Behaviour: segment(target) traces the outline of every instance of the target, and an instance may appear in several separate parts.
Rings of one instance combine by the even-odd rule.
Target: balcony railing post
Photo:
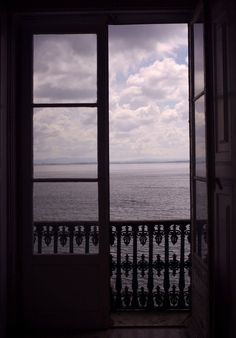
[[[75,228],[73,225],[69,227],[69,252],[72,253],[74,252],[74,228]]]
[[[180,264],[179,283],[179,296],[178,307],[181,308],[185,308],[184,290],[185,286],[185,270],[184,272],[185,266],[185,243],[185,236],[186,226],[185,224],[181,224],[180,227],[181,231],[180,254]]]
[[[54,236],[53,236],[54,238],[54,240],[53,247],[54,245],[53,250],[54,254],[57,254],[58,252],[58,237],[59,227],[55,226],[53,226],[53,230],[52,231]]]
[[[134,225],[132,235],[133,233],[133,267],[132,286],[132,290],[133,294],[131,306],[135,309],[139,308],[138,297],[138,285],[137,266],[137,240],[138,226],[136,225]]]
[[[148,281],[147,285],[148,293],[147,307],[148,309],[152,309],[154,308],[153,291],[154,284],[153,281],[153,236],[154,226],[152,223],[149,227],[149,256],[148,275]]]
[[[116,225],[117,241],[117,260],[116,279],[116,296],[115,305],[117,309],[121,309],[122,307],[122,303],[121,292],[122,288],[121,269],[121,234],[122,226],[118,225]]]
[[[37,230],[38,244],[38,248],[37,253],[40,254],[42,253],[42,239],[43,231],[43,227],[44,226],[40,225],[38,226],[36,232]]]
[[[167,309],[170,307],[169,292],[170,285],[169,270],[169,237],[170,225],[168,224],[162,226],[164,226],[165,249],[165,258],[164,281],[164,299],[163,306],[166,310]]]
[[[86,225],[85,227],[84,225],[85,235],[85,253],[87,254],[89,253],[89,249],[91,248],[89,248],[90,232],[90,227],[91,227],[90,225]]]

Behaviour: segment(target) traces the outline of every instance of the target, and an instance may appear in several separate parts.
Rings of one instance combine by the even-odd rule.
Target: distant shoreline
[[[111,161],[110,164],[152,164],[169,163],[189,163],[190,160],[164,160],[162,161]],[[56,163],[54,162],[35,162],[34,165],[74,165],[95,165],[98,163],[96,162],[63,162],[65,163],[61,162]]]

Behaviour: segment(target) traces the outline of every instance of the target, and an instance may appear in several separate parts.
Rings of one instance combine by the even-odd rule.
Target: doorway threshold
[[[112,327],[116,328],[120,327],[187,327],[190,319],[191,313],[188,311],[180,311],[162,312],[164,313],[158,312],[151,312],[133,311],[128,312],[115,312],[111,313],[111,317]]]

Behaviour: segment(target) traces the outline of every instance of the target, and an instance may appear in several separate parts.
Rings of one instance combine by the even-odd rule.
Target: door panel
[[[213,81],[213,105],[215,121],[215,177],[216,182],[214,194],[215,209],[214,214],[215,234],[214,239],[215,243],[214,260],[214,313],[214,330],[213,334],[228,337],[230,325],[234,322],[231,317],[233,312],[231,308],[232,300],[230,294],[232,291],[230,283],[230,264],[232,264],[231,251],[232,253],[232,233],[234,225],[232,220],[233,210],[233,185],[234,187],[232,160],[232,139],[231,92],[229,80],[230,76],[229,71],[229,61],[230,57],[229,42],[229,19],[226,6],[222,6],[222,2],[221,1],[216,5],[211,7],[212,25],[212,39],[213,61],[214,72]],[[235,40],[235,32],[231,31],[231,39]]]
[[[34,330],[58,329],[67,330],[86,328],[106,328],[109,323],[109,251],[108,232],[109,228],[108,125],[107,38],[107,30],[100,17],[100,21],[93,20],[91,25],[88,20],[83,25],[83,19],[76,24],[70,24],[69,18],[63,18],[58,26],[46,18],[43,27],[34,23],[22,24],[19,37],[18,54],[21,65],[19,84],[20,88],[18,117],[19,141],[18,150],[22,160],[18,163],[19,169],[19,228],[21,229],[22,285],[22,320],[24,327]],[[92,173],[83,168],[83,173],[69,169],[64,173],[66,165],[73,160],[83,162],[93,157],[95,169]],[[86,55],[86,50],[92,53]]]
[[[209,281],[208,258],[209,207],[208,204],[209,194],[208,177],[209,173],[208,162],[208,151],[207,144],[208,140],[207,127],[208,118],[206,108],[205,59],[205,38],[204,9],[201,2],[189,27],[190,69],[190,120],[191,142],[191,190],[192,212],[192,318],[190,328],[190,336],[195,338],[207,338],[209,333],[209,292],[208,285]]]

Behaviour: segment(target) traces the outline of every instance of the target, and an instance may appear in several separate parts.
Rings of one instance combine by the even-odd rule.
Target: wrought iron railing
[[[150,310],[189,309],[191,304],[191,274],[190,239],[191,233],[189,220],[169,221],[140,221],[110,222],[110,258],[111,288],[111,310]],[[37,222],[34,226],[34,254],[87,254],[99,253],[99,228],[96,223],[88,222]]]
[[[97,223],[87,222],[34,222],[34,253],[37,254],[95,254],[99,252],[99,227]]]

